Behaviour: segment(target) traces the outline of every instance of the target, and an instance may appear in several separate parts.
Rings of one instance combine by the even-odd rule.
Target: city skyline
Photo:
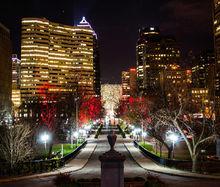
[[[102,2],[98,0],[86,1],[66,1],[66,3],[58,3],[54,4],[49,1],[43,3],[42,1],[29,1],[24,3],[14,2],[12,7],[12,2],[8,0],[0,9],[3,13],[0,21],[11,30],[11,34],[13,43],[13,53],[18,53],[20,56],[20,35],[21,19],[24,17],[44,17],[50,20],[64,24],[71,25],[77,24],[84,15],[97,33],[99,38],[100,53],[101,77],[103,83],[110,82],[108,83],[120,82],[121,71],[136,65],[135,47],[138,36],[138,28],[144,26],[159,26],[161,30],[164,34],[169,34],[174,35],[180,44],[180,48],[184,55],[192,49],[195,53],[199,53],[203,49],[213,49],[212,30],[212,19],[211,2],[203,0],[199,2],[193,1],[189,2],[181,1],[150,1],[146,2],[142,1],[120,1]],[[12,11],[10,15],[7,14],[8,11]]]

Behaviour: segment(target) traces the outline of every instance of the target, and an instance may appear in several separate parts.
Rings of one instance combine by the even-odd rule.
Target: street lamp
[[[142,135],[142,137],[144,141],[144,146],[145,144],[145,139],[147,135],[147,132],[143,132]]]
[[[135,137],[136,135],[136,139],[139,140],[139,138],[138,138],[141,132],[141,129],[139,128],[135,128],[132,133],[134,134]]]
[[[49,138],[49,133],[48,135],[45,131],[44,134],[41,135],[41,140],[45,145],[45,152],[46,150],[46,145],[50,137]]]
[[[174,152],[175,142],[179,141],[178,140],[178,135],[176,133],[172,132],[169,131],[168,134],[167,139],[171,141],[172,141],[172,158],[174,158]]]
[[[78,146],[78,140],[79,134],[76,130],[73,134],[73,135],[76,139],[76,146]]]
[[[79,116],[79,102],[78,104],[79,100],[79,97],[75,98],[75,104],[76,108],[75,112],[76,118],[76,131],[78,131],[78,126],[79,118],[78,120]]]

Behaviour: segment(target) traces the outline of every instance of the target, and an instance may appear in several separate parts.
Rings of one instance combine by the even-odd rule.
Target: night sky
[[[135,48],[138,32],[138,28],[142,26],[159,26],[161,30],[164,34],[173,34],[179,43],[184,56],[190,49],[196,53],[205,49],[212,49],[213,44],[212,33],[212,14],[211,7],[212,0],[2,0],[0,4],[0,22],[10,29],[13,43],[13,52],[20,54],[20,29],[21,17],[45,17],[51,21],[58,22],[69,25],[73,25],[78,23],[84,15],[98,35],[100,48],[102,83],[110,82],[108,83],[120,82],[121,71],[125,70],[131,66],[135,66]]]

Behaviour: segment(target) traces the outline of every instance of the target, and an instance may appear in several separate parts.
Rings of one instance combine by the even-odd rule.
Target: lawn
[[[75,145],[74,143],[72,148],[71,145],[72,144],[63,144],[63,156],[64,156],[74,151],[74,149],[78,148],[77,147],[76,143]],[[56,144],[54,145],[53,146],[53,151],[51,152],[56,152],[54,153],[60,152],[61,155],[62,144]],[[78,145],[79,147],[79,144]]]
[[[45,152],[45,149],[42,145],[35,148],[35,154],[34,159],[37,160],[44,159],[48,156],[49,150],[49,146],[47,146],[47,150]],[[74,144],[73,143],[73,147],[71,149],[71,144],[63,144],[63,156],[65,156],[74,151],[77,147],[81,145],[81,143],[76,144],[78,145]],[[52,152],[55,154],[59,152],[58,156],[60,157],[61,155],[62,144],[54,144],[52,148]]]
[[[190,160],[190,156],[187,149],[179,148],[178,150],[177,146],[174,151],[174,156],[175,154],[174,158],[178,160]],[[154,154],[160,157],[159,147],[157,150],[157,153],[154,146],[153,145],[146,142],[141,142],[138,144],[144,147],[144,148],[153,154]],[[162,154],[162,158],[167,158],[168,154],[169,153],[165,150],[167,149],[163,149]]]

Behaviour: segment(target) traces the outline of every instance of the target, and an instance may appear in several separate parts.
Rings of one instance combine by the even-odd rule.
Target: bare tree
[[[1,125],[0,136],[0,154],[3,160],[5,160],[9,165],[10,163],[10,168],[13,169],[17,163],[19,163],[23,161],[32,155],[32,150],[29,139],[30,139],[31,134],[31,130],[29,126],[27,125],[10,125],[12,126],[3,125],[2,127]]]
[[[173,150],[172,144],[168,143],[166,139],[166,132],[170,130],[170,128],[169,126],[165,126],[162,124],[160,122],[155,116],[156,115],[150,115],[150,120],[147,121],[148,125],[146,126],[146,130],[149,136],[153,138],[159,142],[160,152],[160,156],[162,156],[162,147],[165,146],[168,152],[168,158],[171,159],[172,159],[172,148]]]
[[[192,161],[192,172],[196,172],[197,168],[197,161],[202,149],[203,149],[208,146],[209,143],[215,140],[216,137],[215,128],[214,124],[211,121],[204,118],[202,119],[197,119],[191,114],[184,111],[184,107],[180,101],[180,106],[178,110],[172,111],[164,109],[159,110],[155,115],[154,117],[158,120],[158,122],[170,128],[173,128],[173,130],[177,130],[186,144],[190,154]]]

